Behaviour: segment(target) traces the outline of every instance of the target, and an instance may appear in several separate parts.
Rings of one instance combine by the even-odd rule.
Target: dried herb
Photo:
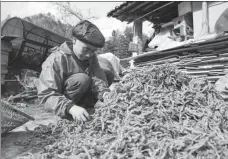
[[[202,159],[215,158],[219,158],[224,159],[228,158],[228,105],[223,101],[214,88],[212,84],[205,80],[193,79],[178,71],[176,68],[169,65],[157,66],[149,66],[137,68],[126,75],[105,100],[106,102],[97,104],[95,112],[92,116],[92,120],[80,125],[70,121],[64,120],[59,121],[56,125],[49,125],[48,131],[37,131],[40,136],[44,135],[45,140],[53,141],[44,150],[39,158],[77,158],[98,159],[102,158],[125,159],[129,158],[146,159],[169,159],[198,158]]]

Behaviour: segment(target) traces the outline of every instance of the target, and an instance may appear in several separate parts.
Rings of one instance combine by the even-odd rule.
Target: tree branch
[[[62,16],[62,17],[73,16],[80,20],[86,20],[95,19],[99,18],[95,16],[91,16],[91,9],[88,10],[88,16],[83,15],[80,10],[79,10],[75,7],[73,8],[69,2],[63,3],[65,2],[50,2],[59,8],[57,9],[63,13]]]

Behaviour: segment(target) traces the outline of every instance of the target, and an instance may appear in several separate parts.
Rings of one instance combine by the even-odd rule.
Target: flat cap
[[[86,20],[82,20],[84,21],[80,21],[73,29],[72,32],[72,36],[76,38],[81,41],[91,45],[95,47],[101,48],[103,47],[105,43],[105,39],[103,35],[100,31],[97,26],[96,26],[92,23]]]

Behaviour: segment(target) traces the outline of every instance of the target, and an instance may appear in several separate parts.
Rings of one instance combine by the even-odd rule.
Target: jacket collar
[[[87,61],[82,61],[78,59],[76,55],[74,54],[73,49],[73,41],[65,41],[64,43],[60,45],[60,50],[67,54],[69,54],[73,55],[74,58],[81,63],[85,63]],[[95,59],[91,57],[89,60],[90,67],[91,66],[92,66],[94,62],[93,63],[94,60]],[[95,54],[94,56],[96,56]]]
[[[65,41],[64,43],[60,45],[60,48],[64,53],[69,54],[74,54],[73,51],[73,42],[71,41]]]

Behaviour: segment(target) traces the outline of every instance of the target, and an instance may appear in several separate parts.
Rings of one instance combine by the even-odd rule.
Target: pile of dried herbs
[[[145,159],[171,159],[182,159],[186,158],[211,159],[217,158],[228,159],[228,106],[219,96],[212,85],[206,81],[191,78],[178,71],[173,67],[168,64],[163,66],[147,66],[138,68],[127,74],[111,93],[110,97],[107,98],[104,103],[96,104],[96,109],[91,121],[87,122],[83,125],[78,125],[72,121],[62,120],[56,125],[51,125],[45,130],[41,127],[35,131],[37,136],[39,136],[46,141],[51,140],[50,144],[44,148],[40,158],[92,158],[111,158],[115,159],[119,158],[124,159],[130,158]]]

